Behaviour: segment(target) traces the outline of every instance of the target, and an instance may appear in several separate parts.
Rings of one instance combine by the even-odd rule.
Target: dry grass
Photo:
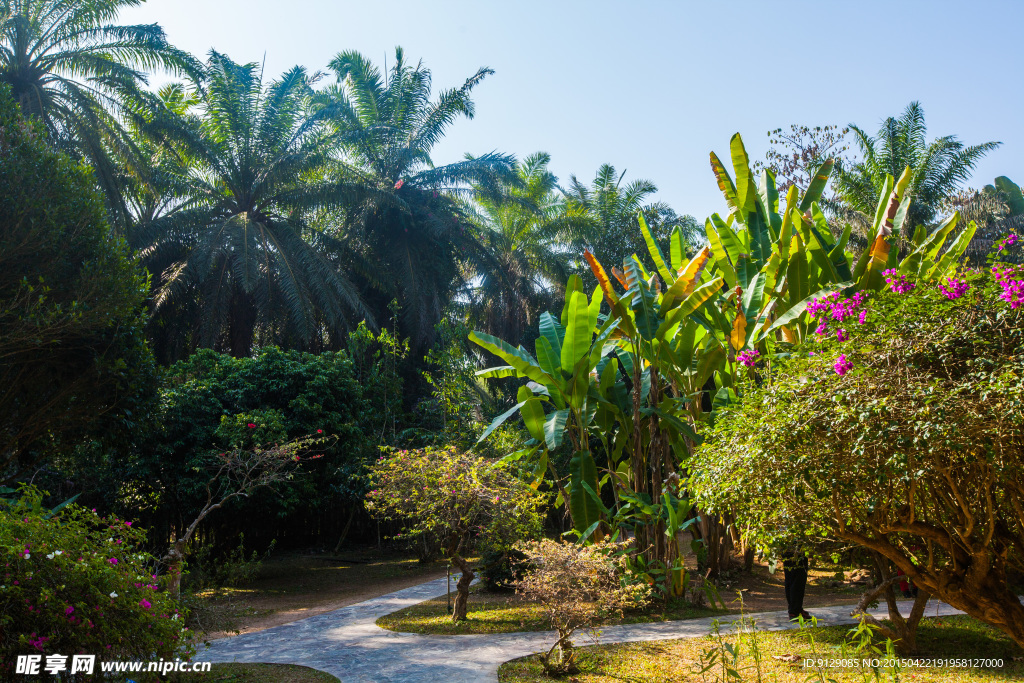
[[[998,668],[904,668],[894,679],[892,670],[881,671],[878,680],[870,668],[850,669],[804,667],[805,658],[836,658],[841,656],[840,644],[847,635],[849,627],[810,628],[816,642],[812,647],[806,632],[761,632],[753,636],[724,636],[724,642],[739,646],[738,678],[725,672],[720,665],[700,674],[708,650],[716,648],[717,641],[713,637],[665,641],[592,646],[580,649],[580,672],[563,680],[569,683],[698,683],[756,681],[764,683],[799,683],[835,681],[839,683],[878,681],[914,683],[935,683],[998,682],[1024,679],[1024,652],[1002,633],[966,616],[923,620],[918,636],[922,658],[960,658],[1003,659],[1003,666]],[[500,683],[551,683],[534,655],[505,663],[499,670]],[[751,637],[755,637],[764,659],[759,675],[751,657]],[[788,663],[772,657],[794,655],[798,661]]]

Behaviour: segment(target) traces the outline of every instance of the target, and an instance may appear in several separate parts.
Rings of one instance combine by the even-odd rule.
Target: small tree
[[[493,546],[510,546],[518,541],[536,537],[542,528],[539,512],[543,497],[514,474],[507,466],[451,449],[425,449],[396,451],[378,461],[370,470],[374,488],[368,493],[367,510],[378,519],[403,521],[402,535],[430,534],[440,539],[442,551],[462,573],[457,585],[458,591],[452,617],[453,621],[465,620],[470,586],[475,575],[464,555],[482,540]]]
[[[623,609],[644,606],[650,598],[650,586],[632,579],[626,566],[625,543],[606,542],[588,545],[544,540],[521,547],[535,568],[517,582],[517,592],[529,600],[542,603],[551,626],[558,632],[558,639],[546,654],[541,655],[541,662],[548,673],[554,675],[573,673],[577,670],[572,635],[581,629],[594,627],[601,620],[610,616],[621,616]]]
[[[186,558],[186,546],[202,521],[211,513],[221,508],[233,499],[247,496],[259,488],[276,486],[292,479],[294,466],[303,458],[303,454],[314,444],[324,442],[323,438],[303,438],[280,445],[262,446],[258,445],[251,448],[236,448],[216,455],[216,464],[207,483],[205,502],[192,522],[172,543],[162,561],[167,567],[169,592],[175,597],[179,596],[182,567]],[[320,454],[313,454],[306,457],[317,458]],[[249,424],[248,428],[255,428],[255,424]]]
[[[862,326],[851,319],[842,329],[826,329],[843,315],[844,303],[833,298],[810,306],[822,317],[821,336],[772,360],[771,370],[752,368],[757,386],[751,386],[741,407],[723,410],[694,466],[692,481],[699,502],[714,510],[734,510],[763,546],[772,546],[795,533],[834,538],[866,548],[876,560],[882,581],[863,600],[857,612],[884,594],[889,605],[894,637],[903,651],[915,650],[914,631],[928,593],[1001,630],[1024,646],[1024,606],[1010,587],[1007,575],[1024,568],[1024,409],[1024,278],[1009,266],[996,264],[989,273],[973,273],[937,283],[889,273],[890,290],[870,297]],[[921,595],[909,621],[900,618],[892,588],[894,568],[900,570],[920,588]]]

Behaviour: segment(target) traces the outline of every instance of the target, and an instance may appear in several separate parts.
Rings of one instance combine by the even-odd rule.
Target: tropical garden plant
[[[528,600],[541,603],[551,627],[559,634],[555,643],[540,659],[548,675],[560,676],[577,672],[578,668],[572,636],[582,629],[592,628],[601,620],[613,616],[621,616],[624,610],[642,608],[647,604],[651,588],[631,571],[625,554],[627,543],[602,542],[586,545],[544,539],[520,546],[531,568],[516,583],[517,592]]]
[[[89,162],[116,218],[115,223],[123,229],[128,222],[128,214],[120,193],[125,173],[139,173],[147,164],[120,122],[120,115],[138,99],[148,78],[142,70],[156,68],[176,73],[196,73],[198,64],[192,56],[171,46],[159,25],[118,25],[113,23],[121,9],[138,5],[143,0],[3,0],[0,4],[0,82],[8,85],[23,114],[41,122],[51,143],[71,157]]]
[[[923,108],[918,102],[911,102],[900,116],[885,119],[876,135],[872,136],[856,125],[849,126],[862,159],[848,164],[840,164],[836,171],[835,191],[849,209],[869,217],[887,176],[899,177],[905,167],[911,169],[907,190],[916,199],[908,212],[901,237],[910,240],[918,228],[933,223],[944,201],[957,192],[970,177],[972,170],[985,155],[999,146],[999,141],[967,146],[952,134],[928,141]]]
[[[395,297],[401,306],[403,335],[411,339],[415,348],[429,347],[434,327],[466,280],[466,265],[478,271],[495,265],[481,242],[480,229],[472,217],[471,199],[501,196],[501,182],[516,182],[513,157],[492,152],[446,165],[435,165],[430,154],[450,126],[461,116],[472,120],[475,110],[471,92],[493,71],[482,67],[459,87],[441,92],[431,100],[432,74],[421,64],[411,65],[401,48],[396,49],[394,64],[385,75],[364,56],[353,51],[339,53],[328,65],[337,82],[317,92],[313,104],[318,119],[332,123],[340,149],[328,177],[355,190],[351,200],[335,215],[331,235],[350,244],[359,258],[353,260],[355,272],[379,294],[368,296],[370,309],[381,319]]]
[[[838,326],[844,333],[815,336],[768,365],[751,366],[743,403],[723,408],[694,465],[690,481],[698,501],[709,509],[734,511],[761,548],[775,547],[803,536],[832,538],[861,546],[877,556],[882,567],[897,567],[920,588],[922,597],[908,623],[894,613],[892,634],[907,651],[915,649],[913,626],[930,594],[1004,631],[1019,643],[1024,642],[1024,608],[1008,584],[1008,573],[1019,570],[1024,562],[1019,477],[1024,451],[1024,389],[1020,351],[1024,338],[1024,279],[1012,266],[995,262],[990,272],[965,271],[931,280],[889,272],[885,289],[857,303],[859,321],[842,322],[850,307],[833,296],[813,308],[824,326]]]
[[[33,487],[23,488],[14,500],[0,500],[0,559],[4,567],[0,582],[0,679],[17,680],[14,668],[18,655],[30,654],[63,657],[68,671],[72,669],[69,655],[87,653],[102,659],[137,660],[187,658],[195,652],[185,620],[171,594],[162,590],[155,575],[155,558],[145,551],[146,532],[125,519],[100,515],[75,503],[51,510],[42,505],[43,494]]]
[[[312,78],[298,66],[266,85],[258,63],[241,64],[212,51],[201,81],[191,84],[198,99],[182,113],[180,107],[166,106],[152,115],[146,127],[149,134],[172,150],[181,164],[174,171],[184,206],[139,226],[142,257],[154,276],[153,325],[160,355],[174,360],[196,348],[216,348],[244,358],[252,352],[255,343],[283,343],[308,349],[322,348],[324,338],[339,338],[361,318],[374,322],[357,289],[339,264],[339,253],[347,250],[337,240],[311,226],[307,218],[313,210],[340,205],[348,185],[322,178],[329,156],[332,132],[307,115],[306,102],[311,95]]]
[[[398,450],[380,458],[371,469],[370,478],[373,487],[367,495],[367,509],[379,519],[399,521],[402,525],[401,535],[430,535],[439,541],[443,553],[461,572],[452,614],[452,621],[465,620],[470,586],[476,576],[466,554],[485,543],[490,549],[508,549],[520,541],[536,538],[541,532],[540,508],[544,497],[520,478],[508,465],[497,464],[480,457],[450,449],[428,447],[416,450]]]

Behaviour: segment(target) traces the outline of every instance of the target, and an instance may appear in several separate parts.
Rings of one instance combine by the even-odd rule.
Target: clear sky
[[[240,61],[266,61],[266,73],[275,76],[296,63],[319,70],[340,50],[356,49],[380,66],[398,44],[432,70],[435,87],[455,87],[482,65],[496,71],[475,90],[476,119],[456,123],[434,153],[437,165],[493,150],[524,156],[541,149],[552,154],[552,170],[566,183],[571,173],[588,182],[602,162],[628,170],[626,179],[646,177],[660,186],[658,198],[700,219],[725,207],[707,163],[710,149],[725,157],[731,134],[741,132],[753,157],[764,156],[768,130],[794,123],[813,125],[855,123],[873,133],[885,116],[898,115],[911,100],[919,100],[925,109],[929,138],[953,133],[969,144],[995,140],[1005,143],[980,164],[971,185],[979,187],[1001,174],[1024,183],[1024,95],[1023,0],[953,2],[944,0],[692,1],[447,0],[151,0],[122,14],[122,23],[160,23],[176,45],[202,56],[212,47]]]

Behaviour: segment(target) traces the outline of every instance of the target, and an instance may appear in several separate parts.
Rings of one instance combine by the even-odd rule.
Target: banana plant
[[[887,176],[881,192],[869,239],[870,248],[862,254],[853,273],[858,290],[880,290],[885,284],[883,273],[889,269],[896,269],[900,275],[910,276],[914,281],[937,281],[955,271],[978,226],[972,221],[962,230],[955,241],[944,250],[948,238],[960,220],[959,211],[955,212],[929,234],[923,225],[918,227],[908,246],[909,253],[901,260],[894,243],[898,239],[909,210],[912,198],[906,190],[911,178],[911,170],[908,165],[897,181],[891,174]]]
[[[756,345],[770,331],[779,331],[785,341],[800,341],[808,330],[799,316],[816,296],[851,285],[852,275],[845,251],[850,235],[849,227],[835,240],[818,203],[834,164],[830,159],[817,168],[812,181],[801,197],[796,186],[790,187],[781,210],[774,174],[769,170],[763,170],[756,186],[741,136],[737,132],[729,142],[735,182],[718,155],[711,151],[711,166],[730,211],[724,219],[717,213],[708,218],[705,225],[707,237],[715,258],[714,268],[743,301],[742,309],[732,314],[732,331],[729,336],[735,350]],[[756,299],[749,296],[752,289],[757,293]]]
[[[535,357],[521,347],[514,348],[502,340],[478,331],[469,334],[470,340],[504,360],[507,365],[490,368],[477,373],[481,378],[519,377],[528,381],[518,389],[517,404],[494,420],[480,437],[481,441],[512,416],[519,413],[531,438],[525,448],[512,456],[519,459],[536,456],[535,473],[539,479],[548,470],[569,510],[574,528],[581,533],[594,531],[602,520],[601,511],[586,490],[599,491],[597,467],[591,448],[590,431],[598,407],[592,391],[593,375],[601,360],[615,349],[609,338],[617,330],[617,320],[608,317],[599,324],[603,293],[599,286],[588,301],[579,276],[573,276],[567,285],[565,303],[559,320],[546,311],[540,318]],[[567,489],[553,464],[550,453],[563,445],[568,435],[572,450]]]

